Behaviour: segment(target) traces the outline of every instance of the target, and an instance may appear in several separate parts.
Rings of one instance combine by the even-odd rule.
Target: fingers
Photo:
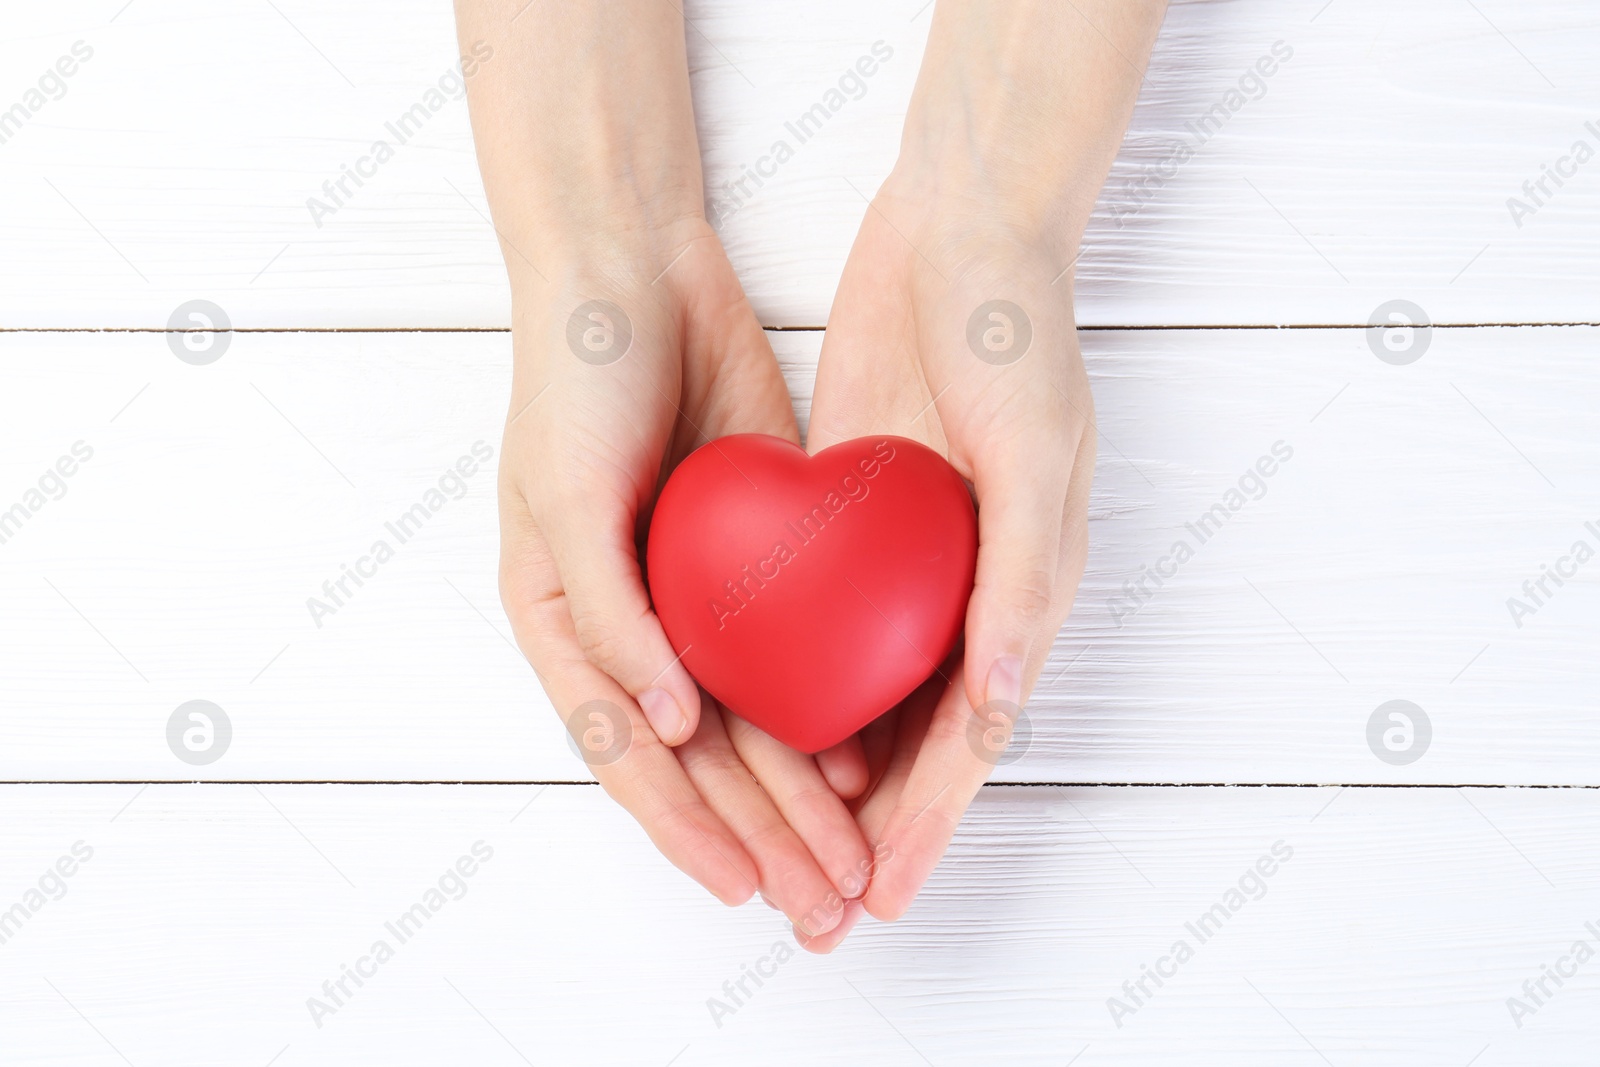
[[[908,698],[897,707],[869,724],[858,734],[866,761],[868,785],[855,800],[851,808],[858,813],[858,823],[861,810],[877,796],[879,787],[894,755],[899,724],[902,718],[903,710],[912,698]],[[875,839],[869,832],[867,838],[869,843]]]
[[[855,798],[864,792],[868,783],[868,764],[860,735],[853,735],[838,744],[815,755],[814,762],[835,794],[846,800]]]
[[[657,743],[649,745],[650,756],[641,755],[639,765],[616,772],[595,770],[596,776],[607,793],[634,816],[660,853],[727,905],[736,907],[748,901],[760,886],[760,869],[722,820],[705,803],[693,785],[687,781],[671,750]]]
[[[860,828],[813,758],[786,745],[746,721],[730,715],[725,721],[730,740],[743,763],[759,782],[783,819],[790,825],[843,899],[856,899],[864,894],[871,867],[870,853]]]
[[[813,936],[796,926],[794,932],[795,939],[806,951],[821,955],[831,953],[851,931],[866,912],[860,901],[852,900],[845,902],[843,915],[838,925],[825,933]]]
[[[639,565],[633,531],[634,515],[607,493],[573,494],[542,511],[555,517],[547,533],[577,643],[589,661],[616,681],[638,703],[656,737],[669,746],[682,743],[696,731],[700,709],[699,690],[670,644],[650,604]]]
[[[1004,670],[1016,669],[1016,677],[999,679],[1010,691],[987,684],[975,712],[973,685],[966,665],[949,672],[949,683],[935,676],[902,705],[900,728],[885,769],[857,813],[858,822],[880,857],[864,904],[869,915],[891,921],[904,913],[942,857],[962,816],[988,776],[1009,735],[1025,693],[1037,677],[1083,570],[1086,553],[1085,531],[1088,493],[1094,455],[1093,445],[1076,451],[1068,491],[1046,529],[1052,532],[1051,592],[1042,616],[1019,645],[1016,664],[1001,664]],[[970,643],[965,663],[972,663]]]
[[[754,862],[763,896],[809,935],[819,935],[835,928],[843,917],[843,899],[802,840],[741,760],[724,728],[722,715],[712,706],[702,717],[699,731],[676,751],[682,766],[708,805],[719,815]]]
[[[903,914],[940,860],[965,810],[986,779],[1006,740],[1022,701],[1013,699],[1010,707],[981,704],[975,713],[965,666],[953,671],[947,664],[948,684],[936,675],[899,708],[900,724],[888,757],[881,755],[882,739],[863,734],[875,765],[884,761],[883,771],[858,809],[857,818],[878,859],[863,906],[876,918],[889,921]],[[1029,650],[1020,673],[1024,693],[1040,672],[1059,623],[1069,607],[1086,560],[1086,515],[1094,457],[1093,440],[1086,440],[1074,455],[1068,491],[1052,528],[1059,530],[1052,607],[1029,640]]]
[[[760,872],[733,832],[699,795],[671,749],[660,743],[638,707],[616,681],[589,662],[576,639],[548,547],[524,511],[511,506],[502,528],[501,596],[519,646],[534,667],[559,713],[576,724],[575,742],[604,790],[634,817],[667,859],[731,907],[747,901],[760,885]]]
[[[996,701],[1020,709],[1024,695],[1024,674],[1040,634],[1059,627],[1057,585],[1063,518],[1076,442],[1074,438],[1040,449],[1043,455],[991,454],[978,458],[974,480],[978,500],[979,546],[974,589],[969,603],[966,627],[965,682],[967,699],[974,708]]]
[[[972,707],[959,670],[941,692],[914,761],[876,839],[881,858],[863,903],[869,915],[889,922],[902,916],[943,855],[965,811],[992,769],[992,763],[975,752],[971,736]],[[874,816],[879,813],[863,811],[863,815]]]
[[[890,715],[870,725],[863,733],[864,746],[868,751],[874,775],[873,785],[857,806],[857,820],[868,842],[876,849],[884,847],[883,833],[890,817],[899,801],[926,733],[934,708],[949,683],[937,673],[916,690]],[[944,670],[949,673],[948,663]]]

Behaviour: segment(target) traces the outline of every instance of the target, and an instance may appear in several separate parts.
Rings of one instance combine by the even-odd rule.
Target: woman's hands
[[[585,0],[529,10],[525,0],[456,0],[462,49],[493,43],[469,84],[476,148],[512,284],[514,376],[501,468],[502,596],[520,644],[606,790],[633,813],[667,857],[731,905],[761,890],[812,950],[829,951],[864,912],[889,920],[902,914],[941,855],[1041,668],[1084,568],[1087,495],[1094,454],[1093,413],[1070,310],[1071,263],[1091,206],[1117,148],[1164,5],[1162,0],[1026,0],[997,9],[981,0],[940,0],[895,172],[872,203],[842,278],[825,343],[812,417],[811,449],[874,432],[910,435],[941,451],[975,485],[981,544],[963,651],[898,708],[834,751],[806,757],[722,711],[693,684],[652,613],[639,565],[639,543],[665,472],[695,446],[727,433],[760,432],[796,439],[792,410],[767,342],[705,217],[680,9]]]
[[[639,544],[665,473],[694,447],[727,433],[758,432],[798,440],[791,404],[768,342],[704,214],[699,157],[690,107],[682,21],[674,5],[561,4],[517,23],[524,0],[461,0],[457,16],[462,42],[491,39],[494,53],[469,83],[476,143],[513,294],[513,385],[500,470],[502,599],[519,643],[603,788],[631,812],[666,856],[728,904],[742,903],[758,890],[807,936],[824,935],[840,924],[846,898],[861,896],[872,860],[843,799],[865,788],[865,767],[848,753],[813,760],[727,714],[701,693],[675,654],[653,612],[640,569]]]

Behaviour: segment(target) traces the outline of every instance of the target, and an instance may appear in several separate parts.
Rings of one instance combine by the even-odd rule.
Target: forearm
[[[1163,0],[938,0],[927,48],[906,123],[892,185],[906,201],[927,204],[954,199],[974,215],[1025,232],[1046,232],[1067,246],[1075,246],[1121,142],[1166,5]]]
[[[638,4],[621,0],[498,0],[456,0],[458,33],[465,52],[477,41],[487,41],[494,53],[469,81],[470,106],[481,172],[516,294],[527,290],[539,272],[529,264],[561,263],[601,245],[611,254],[644,254],[703,216],[702,178],[691,103],[682,17],[673,3]]]

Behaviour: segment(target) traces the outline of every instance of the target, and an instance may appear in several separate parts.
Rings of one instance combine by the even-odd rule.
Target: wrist
[[[877,194],[875,204],[918,249],[943,249],[960,255],[959,249],[978,247],[1011,247],[1036,253],[1049,262],[1069,263],[1076,254],[1094,201],[1092,192],[1085,198],[1075,195],[1074,187],[1043,175],[1032,176],[1016,170],[997,175],[994,168],[970,166],[969,161],[903,153]]]
[[[574,3],[543,7],[500,47],[506,58],[484,65],[468,85],[475,140],[485,189],[516,294],[521,294],[569,264],[616,254],[626,263],[647,258],[675,232],[704,218],[703,185],[679,5]],[[469,22],[463,34],[489,32],[478,24],[493,5],[486,1],[458,5]]]
[[[1092,164],[1094,153],[1074,143],[1074,131],[1069,121],[1058,122],[1052,136],[1041,136],[1037,124],[1017,117],[1035,113],[1035,107],[1017,99],[1005,78],[970,79],[959,72],[946,72],[920,83],[906,121],[899,155],[885,187],[891,197],[974,230],[983,229],[1070,255],[1075,252],[1092,211],[1103,177]]]
[[[593,228],[571,229],[568,219],[555,224],[539,245],[537,271],[512,250],[507,260],[520,262],[521,269],[511,270],[513,348],[515,363],[533,365],[546,358],[565,359],[568,350],[586,362],[592,362],[591,325],[634,338],[652,337],[653,343],[632,345],[630,359],[648,361],[678,359],[677,347],[662,341],[679,335],[687,297],[680,276],[693,266],[697,252],[689,250],[715,240],[714,232],[702,217],[630,216],[608,219]]]
[[[664,298],[672,292],[671,278],[662,275],[687,245],[712,233],[700,210],[667,204],[603,203],[594,197],[577,211],[529,212],[514,232],[498,226],[510,278],[514,321],[568,298],[630,300],[638,293],[656,289],[655,295]]]
[[[1037,235],[1061,250],[1075,250],[1119,145],[1137,94],[1140,68],[1160,21],[1163,0],[1080,0],[1064,5],[1047,0],[1020,0],[999,6],[985,0],[941,0],[935,9],[926,52],[908,113],[891,187],[910,200],[955,205],[994,226]]]

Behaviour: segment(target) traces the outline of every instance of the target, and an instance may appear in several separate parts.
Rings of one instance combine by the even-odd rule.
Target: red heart
[[[655,508],[646,552],[649,587],[666,634],[690,673],[727,708],[794,748],[811,754],[835,745],[898,703],[932,673],[956,644],[973,584],[977,544],[976,516],[961,476],[937,453],[907,438],[877,437],[847,441],[809,458],[801,448],[777,437],[745,433],[718,439],[690,454],[670,477]]]

